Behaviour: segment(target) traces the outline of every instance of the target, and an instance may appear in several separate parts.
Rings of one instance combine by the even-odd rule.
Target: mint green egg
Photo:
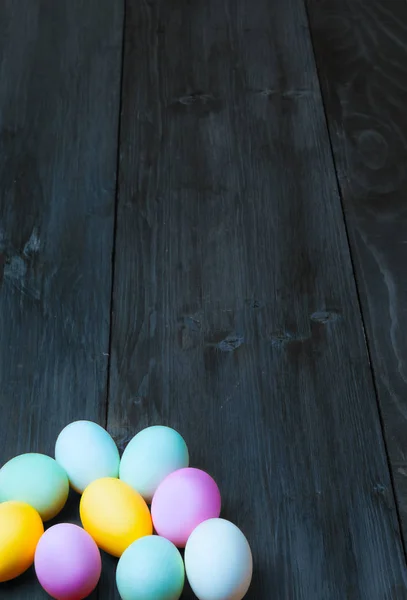
[[[140,538],[128,547],[122,555],[118,563],[116,573],[116,581],[121,600],[179,600],[183,590],[185,578],[185,571],[183,561],[179,551],[170,541],[162,537],[154,535]]]
[[[62,509],[67,501],[69,490],[69,481],[65,472],[54,459],[46,455],[37,453],[27,453],[15,457],[7,462],[0,470],[0,502],[11,501],[19,501],[27,503],[38,511],[44,522],[56,516]]]
[[[121,479],[142,495],[146,502],[150,503],[155,492],[160,483],[170,474],[176,470],[188,467],[189,463],[189,455],[187,446],[181,435],[172,428],[164,426],[151,426],[142,430],[134,436],[125,449],[120,462],[119,475]]]

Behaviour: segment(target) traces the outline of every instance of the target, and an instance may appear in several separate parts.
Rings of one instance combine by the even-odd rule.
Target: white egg
[[[177,470],[188,467],[189,463],[189,456],[188,449],[184,440],[180,434],[172,428],[164,426],[152,426],[144,429],[134,436],[125,449],[121,459],[119,473],[120,478],[140,493],[147,502],[151,502],[153,496],[158,486],[168,475]]]
[[[120,460],[119,452],[114,441],[107,431],[94,422],[82,420],[71,423],[62,430],[57,439],[55,449],[55,458],[57,462],[67,473],[72,488],[81,493],[94,480],[106,477],[118,477]]]
[[[252,576],[252,554],[247,539],[238,527],[229,521],[218,518],[205,521],[196,527],[187,541],[185,552],[185,567],[188,580],[193,591],[199,600],[242,600],[249,588]]]

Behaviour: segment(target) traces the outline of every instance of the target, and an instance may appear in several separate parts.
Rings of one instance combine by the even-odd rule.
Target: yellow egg
[[[33,508],[26,503],[15,501],[8,501],[0,504],[0,582],[8,581],[20,575],[24,572],[33,564],[36,547],[40,538],[44,532],[43,524],[39,513]]]
[[[80,501],[80,516],[84,529],[93,537],[99,548],[116,557],[120,557],[127,547],[137,539],[152,534],[152,520],[148,506],[140,494],[127,484],[118,479],[109,477],[96,480],[87,486]]]

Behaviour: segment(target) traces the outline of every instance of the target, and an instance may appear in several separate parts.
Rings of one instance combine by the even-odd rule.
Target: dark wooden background
[[[139,428],[160,423],[173,426],[187,439],[193,464],[213,473],[223,493],[223,515],[240,525],[252,545],[255,569],[248,600],[407,600],[407,574],[403,533],[407,533],[407,312],[407,3],[402,0],[64,0],[3,0],[0,13],[0,464],[26,450],[52,453],[57,433],[70,421],[86,417],[107,426],[122,450]],[[0,588],[0,597],[22,600],[46,598],[31,572]],[[114,582],[115,559],[105,557],[102,581],[94,597],[103,600],[118,598]],[[77,498],[72,497],[60,518],[77,521]],[[194,598],[187,586],[182,598]]]

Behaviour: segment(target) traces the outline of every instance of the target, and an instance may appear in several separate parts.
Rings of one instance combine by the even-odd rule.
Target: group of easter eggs
[[[43,454],[33,453],[22,454],[8,461],[0,470],[0,582],[8,581],[22,574],[33,564],[38,580],[45,591],[56,600],[80,600],[87,597],[97,586],[102,568],[100,549],[119,558],[116,573],[117,589],[122,600],[178,600],[182,593],[186,574],[191,587],[199,600],[241,600],[246,594],[252,578],[252,554],[246,538],[239,528],[229,521],[220,518],[221,498],[218,486],[211,476],[202,470],[189,467],[189,454],[184,438],[172,428],[161,426],[148,427],[136,434],[126,447],[121,458],[114,440],[105,429],[90,421],[76,421],[64,428],[56,440],[55,459]],[[44,530],[43,522],[53,519],[63,508],[68,498],[69,486],[81,495],[79,509],[82,527],[71,523],[58,523]],[[184,561],[178,548],[185,548]]]

